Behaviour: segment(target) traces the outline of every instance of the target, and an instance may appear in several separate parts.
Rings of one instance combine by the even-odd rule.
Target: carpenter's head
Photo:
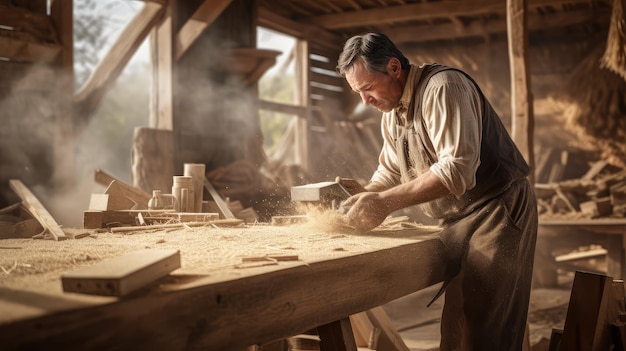
[[[370,33],[362,35],[355,36],[347,40],[338,61],[337,70],[341,75],[345,77],[352,90],[360,94],[362,100],[365,105],[370,105],[384,112],[390,111],[398,105],[404,86],[409,68],[409,61],[388,37],[380,33]]]

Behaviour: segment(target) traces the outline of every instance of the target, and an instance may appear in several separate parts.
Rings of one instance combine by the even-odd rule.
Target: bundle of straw
[[[626,0],[614,0],[610,26],[607,41],[606,49],[602,58],[602,66],[612,70],[626,80]]]

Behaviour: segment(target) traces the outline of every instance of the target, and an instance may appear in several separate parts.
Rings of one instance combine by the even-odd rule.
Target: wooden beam
[[[490,21],[474,21],[462,27],[452,23],[417,25],[407,25],[395,27],[385,32],[396,44],[410,43],[464,38],[484,36],[490,34],[505,33],[507,29],[506,23],[500,20],[492,20]],[[591,12],[583,11],[572,13],[558,13],[547,16],[543,16],[535,14],[528,14],[528,31],[545,30],[565,27],[585,23],[592,21],[599,23],[608,23],[610,16],[610,10],[603,10]],[[418,37],[413,33],[421,33]]]
[[[159,19],[159,15],[163,12],[163,6],[157,3],[150,2],[146,2],[141,10],[127,26],[104,58],[97,66],[83,86],[75,95],[74,99],[76,115],[82,122],[86,122],[89,116],[96,108],[105,94],[112,86],[136,51],[143,42]]]
[[[261,26],[302,39],[304,39],[317,44],[334,50],[343,46],[344,39],[340,36],[334,33],[328,31],[318,26],[294,21],[288,18],[279,15],[264,7],[258,7],[258,25]]]
[[[38,62],[49,63],[55,61],[61,51],[61,46],[54,44],[44,44],[17,39],[3,35],[4,31],[0,29],[0,57],[4,57],[12,61],[29,62]]]
[[[174,61],[173,40],[174,36],[173,21],[173,15],[177,0],[171,0],[164,6],[164,13],[160,20],[151,31],[150,39],[152,77],[152,91],[150,103],[150,114],[149,127],[156,129],[173,130],[173,114],[172,110],[173,98],[173,77]]]
[[[75,180],[75,152],[76,139],[75,122],[73,110],[74,78],[74,61],[73,0],[54,0],[50,5],[50,18],[58,36],[58,40],[62,49],[56,61],[55,80],[53,95],[55,95],[58,116],[56,120],[57,131],[54,137],[55,167],[65,172],[57,172],[55,183],[60,184],[72,184]]]
[[[215,20],[228,6],[233,0],[205,0],[200,6],[181,28],[176,35],[174,42],[175,56],[176,60],[179,60],[187,51],[191,45],[195,42],[205,29],[209,27]]]
[[[295,83],[296,92],[295,103],[304,107],[306,113],[297,119],[295,133],[295,162],[301,166],[305,171],[309,171],[310,163],[310,148],[309,135],[311,115],[310,78],[310,73],[309,44],[306,40],[299,39],[296,43],[295,59],[296,71],[296,85]]]
[[[440,17],[447,18],[451,16],[471,16],[503,10],[503,5],[500,1],[488,0],[480,0],[482,1],[463,2],[455,1],[427,2],[407,5],[384,7],[386,8],[375,8],[357,11],[324,15],[307,19],[308,23],[331,29],[336,29],[374,25],[378,25],[389,22],[401,22],[415,20],[422,20]]]
[[[528,42],[527,15],[527,0],[507,0],[507,19],[510,69],[511,79],[511,94],[512,138],[521,152],[528,164],[534,169],[533,137],[534,133],[534,122],[530,75],[528,65]],[[531,179],[534,183],[534,175],[531,174]]]
[[[259,100],[259,109],[269,110],[279,112],[279,113],[290,114],[298,116],[304,116],[306,113],[306,108],[301,106],[291,105],[264,100]]]
[[[22,201],[23,206],[27,209],[34,218],[53,236],[54,240],[62,240],[66,238],[65,233],[43,205],[29,189],[19,180],[15,179],[10,179],[9,184],[10,188],[19,196]]]
[[[405,5],[391,6],[383,8],[377,8],[341,13],[323,15],[307,19],[307,23],[330,29],[337,29],[361,26],[376,25],[387,22],[399,22],[417,20],[423,20],[435,18],[446,18],[464,16],[474,16],[487,13],[506,13],[506,8],[503,2],[496,0],[482,0],[473,2],[446,1],[436,2],[427,2]],[[589,0],[556,1],[552,0],[535,0],[529,2],[529,8],[534,9],[549,6],[555,7],[569,4],[589,3]],[[419,33],[428,35],[428,31]],[[457,28],[452,31],[457,32]]]

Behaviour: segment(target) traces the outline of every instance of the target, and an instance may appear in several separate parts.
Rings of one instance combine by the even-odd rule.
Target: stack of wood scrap
[[[91,197],[88,210],[84,211],[83,224],[84,229],[112,228],[110,230],[116,232],[129,232],[141,230],[163,229],[210,225],[240,225],[244,220],[232,217],[220,220],[220,209],[208,202],[203,203],[203,209],[209,210],[198,213],[189,213],[177,212],[170,206],[166,206],[162,209],[148,209],[148,205],[151,195],[110,175],[100,169],[95,171],[95,181],[107,187],[103,194],[93,193]],[[244,213],[243,208],[238,212],[251,218],[249,212]]]
[[[590,167],[586,173],[578,179],[572,179],[547,183],[535,183],[535,190],[538,201],[539,212],[541,216],[546,217],[591,218],[612,217],[621,218],[626,215],[626,170],[611,165],[605,161],[598,161]]]

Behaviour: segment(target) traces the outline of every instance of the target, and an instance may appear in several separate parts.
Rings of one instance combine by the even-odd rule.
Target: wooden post
[[[356,351],[357,349],[349,317],[339,320],[316,328],[320,338],[320,351]]]
[[[57,0],[51,2],[50,13],[52,21],[59,36],[59,40],[62,48],[61,53],[57,59],[57,87],[53,88],[57,97],[58,129],[55,138],[55,167],[54,180],[62,185],[74,183],[74,152],[75,138],[73,105],[74,83],[73,16],[73,0]]]
[[[152,91],[150,103],[150,112],[149,127],[157,129],[172,130],[173,126],[172,107],[173,81],[173,15],[177,0],[169,0],[165,6],[163,15],[161,19],[152,30],[150,35],[152,73]]]
[[[530,166],[534,168],[533,140],[534,126],[534,122],[530,77],[527,64],[528,58],[527,0],[507,0],[507,22],[511,79],[511,97],[512,137],[517,146]],[[534,184],[534,175],[531,173],[531,180]]]
[[[308,171],[310,169],[309,160],[309,135],[308,135],[311,112],[310,104],[309,83],[310,70],[309,69],[309,49],[308,42],[304,40],[298,40],[296,44],[296,71],[295,94],[296,104],[305,108],[305,114],[298,117],[298,121],[296,125],[295,142],[295,155],[296,163],[299,163],[303,169]]]

